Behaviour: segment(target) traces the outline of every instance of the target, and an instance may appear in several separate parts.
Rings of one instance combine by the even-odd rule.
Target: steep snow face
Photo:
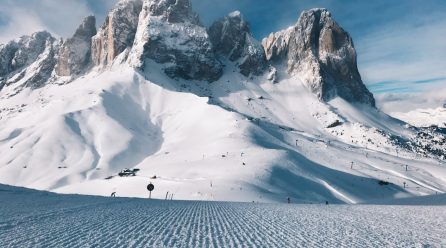
[[[373,96],[364,85],[362,81],[357,67],[356,54],[351,37],[336,23],[327,10],[323,9],[313,9],[302,13],[296,25],[284,31],[278,33],[272,34],[263,41],[268,59],[274,62],[283,61],[287,64],[288,72],[294,75],[298,75],[311,91],[317,95],[321,100],[328,101],[338,96],[350,102],[356,102],[366,104],[371,106],[375,106],[375,102]]]
[[[165,65],[164,72],[172,78],[179,78],[193,80],[215,81],[222,76],[222,66],[220,62],[216,60],[210,40],[205,28],[199,24],[198,18],[196,14],[192,12],[191,5],[189,0],[163,0],[161,1],[145,1],[140,17],[136,39],[129,60],[130,64],[138,68],[144,68],[145,60],[152,60],[158,63]]]
[[[249,76],[250,74],[259,75],[263,73],[266,66],[266,62],[265,53],[260,43],[253,38],[248,24],[239,11],[236,11],[231,13],[222,20],[216,22],[209,28],[208,32],[214,47],[216,53],[225,56],[231,61],[237,63],[241,73],[246,76]]]
[[[127,49],[130,49],[133,44],[138,25],[139,15],[142,9],[142,0],[120,0],[108,15],[104,23],[99,30],[97,35],[93,37],[92,44],[92,59],[95,65],[102,65],[100,66],[110,65],[116,57]]]
[[[92,38],[96,33],[96,20],[94,16],[90,16],[85,18],[82,24],[78,28],[72,38],[68,39],[61,45],[56,66],[55,71],[58,76],[68,76],[77,75],[83,72],[90,65],[91,61],[91,54]]]

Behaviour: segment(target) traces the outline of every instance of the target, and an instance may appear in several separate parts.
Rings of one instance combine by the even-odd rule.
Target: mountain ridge
[[[203,27],[188,0],[121,0],[111,12],[96,33],[90,16],[80,26],[86,36],[78,36],[78,32],[65,41],[56,40],[48,33],[26,37],[22,41],[0,47],[2,73],[0,99],[0,182],[57,192],[108,195],[116,190],[119,195],[145,197],[147,180],[157,184],[153,197],[162,199],[168,190],[179,199],[225,200],[279,202],[288,197],[307,203],[317,202],[358,203],[391,198],[446,192],[446,174],[444,165],[446,136],[436,129],[416,128],[375,109],[373,97],[363,84],[356,66],[356,54],[350,36],[339,27],[326,9],[315,9],[303,12],[296,25],[284,31],[272,35],[272,41],[263,46],[252,38],[248,24],[239,12],[233,12],[207,28]],[[125,168],[140,168],[135,177],[122,177],[117,174]],[[30,51],[30,44],[40,44]]]
[[[82,41],[77,33],[65,41],[59,41],[54,52],[57,62],[54,66],[55,76],[78,76],[87,72],[82,68],[68,68],[77,67],[108,66],[118,55],[126,51],[125,59],[133,66],[142,69],[146,57],[161,63],[177,64],[164,70],[171,76],[191,80],[217,81],[222,75],[221,63],[218,59],[218,54],[227,56],[230,61],[240,60],[239,70],[244,76],[260,75],[276,69],[273,64],[282,62],[288,64],[287,72],[291,74],[298,73],[309,88],[323,101],[328,101],[337,96],[351,102],[357,102],[375,106],[375,100],[361,80],[356,63],[356,53],[349,35],[332,18],[327,9],[313,9],[303,12],[294,28],[281,31],[264,39],[261,45],[251,34],[249,26],[239,11],[231,13],[222,20],[214,22],[207,31],[200,23],[199,17],[193,10],[189,0],[165,1],[120,0],[110,12],[102,26],[96,32],[94,17],[87,17],[77,30],[82,30],[85,24],[90,25],[88,34]],[[185,30],[191,30],[196,34],[201,33],[201,37],[194,37],[196,45],[183,47],[184,50],[174,50],[182,45],[177,43],[171,50],[167,45],[183,36],[181,43],[185,44],[193,41],[188,40],[192,33],[184,33]],[[276,43],[274,36],[283,34],[287,37],[283,48],[277,48]],[[0,74],[2,87],[13,83],[5,79],[12,76],[4,70]],[[168,29],[172,28],[163,39],[161,33],[155,34],[157,30]],[[309,51],[318,50],[319,44],[327,49],[322,49],[317,56]],[[308,22],[316,22],[318,17],[321,27],[314,27]],[[9,61],[3,61],[2,68],[6,67],[14,59],[9,57]],[[298,31],[309,25],[311,32]],[[148,34],[152,26],[156,26],[149,37],[142,37]],[[305,44],[300,41],[310,41],[300,49],[296,44]],[[288,50],[286,62],[281,50]],[[182,22],[186,26],[180,30],[175,30]],[[2,48],[2,53],[11,53],[10,49]],[[314,33],[320,29],[329,30],[320,34]],[[346,39],[346,44],[338,44],[340,39]],[[320,41],[313,41],[317,36],[321,36]],[[279,53],[275,55],[272,51],[279,49]],[[75,54],[83,54],[80,58],[76,58]],[[203,58],[194,58],[197,53]],[[172,32],[176,37],[168,37]],[[197,68],[197,72],[192,72],[193,68]],[[309,46],[316,46],[307,51]],[[332,29],[339,30],[333,34]],[[276,75],[273,81],[279,80]],[[235,49],[236,53],[228,53]],[[162,17],[158,22],[156,17]],[[49,80],[48,74],[44,79]],[[71,66],[67,64],[70,59]],[[186,49],[190,54],[185,53]]]

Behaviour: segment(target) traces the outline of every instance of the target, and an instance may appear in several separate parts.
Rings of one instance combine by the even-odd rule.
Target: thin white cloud
[[[33,13],[25,9],[13,8],[2,8],[0,11],[0,15],[4,16],[8,23],[8,24],[0,27],[0,44],[8,42],[8,41],[19,37],[26,34],[29,34],[36,31],[43,30],[47,27],[40,21],[40,18]],[[19,16],[22,18],[14,18],[14,16]]]
[[[112,6],[117,0],[2,0],[0,11],[0,15],[2,16],[2,20],[7,22],[0,26],[0,43],[4,43],[17,38],[23,35],[28,35],[38,31],[47,30],[56,36],[69,37],[81,22],[83,18],[89,15],[94,14],[99,16],[98,21],[101,22],[105,13],[95,13],[91,6],[98,5],[102,5],[106,9]]]
[[[380,94],[376,96],[377,104],[378,108],[387,113],[402,112],[408,112],[412,110],[419,109],[431,109],[441,107],[446,103],[446,88],[442,88],[438,87],[429,91],[420,93],[388,93]]]
[[[431,15],[422,20],[418,20],[413,22],[397,22],[385,26],[380,30],[360,38],[356,43],[358,49],[360,68],[363,78],[366,83],[388,82],[401,83],[402,87],[415,81],[442,78],[446,77],[446,22],[445,18],[437,18]],[[444,81],[438,80],[432,80],[434,84],[444,83]],[[396,85],[388,85],[393,88]]]

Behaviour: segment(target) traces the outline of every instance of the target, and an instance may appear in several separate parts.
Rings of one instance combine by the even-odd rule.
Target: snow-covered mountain
[[[207,28],[202,25],[189,0],[121,0],[109,14],[103,25],[96,29],[95,17],[87,17],[69,40],[57,40],[45,31],[0,45],[0,183],[67,193],[128,196],[147,197],[146,185],[150,181],[156,185],[152,197],[163,198],[172,194],[177,199],[186,199],[282,202],[290,196],[295,202],[340,202],[353,203],[446,192],[446,168],[445,164],[446,136],[444,129],[418,128],[386,115],[375,108],[375,99],[362,82],[356,63],[356,52],[351,38],[325,9],[313,9],[303,12],[295,25],[285,30],[272,34],[261,42],[254,39],[241,13],[235,11]],[[117,174],[125,168],[137,168],[136,176],[122,177]]]
[[[439,107],[437,108],[421,108],[412,110],[408,112],[392,112],[389,114],[406,122],[418,127],[425,127],[436,126],[442,128],[446,128],[446,107]]]

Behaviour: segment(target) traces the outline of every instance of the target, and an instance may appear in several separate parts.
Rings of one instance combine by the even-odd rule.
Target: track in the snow
[[[73,196],[61,196],[53,194],[16,193],[0,191],[0,247],[7,247],[365,247],[446,247],[446,206],[376,206],[267,204],[245,203],[195,202]]]

